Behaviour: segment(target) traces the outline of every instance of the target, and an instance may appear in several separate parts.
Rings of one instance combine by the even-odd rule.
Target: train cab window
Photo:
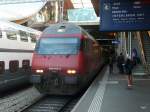
[[[8,31],[7,33],[6,31],[7,38],[11,40],[17,40],[17,33],[14,31]]]
[[[19,61],[17,60],[12,60],[14,61],[10,61],[9,64],[9,71],[12,73],[17,72],[19,68]]]
[[[30,66],[30,60],[23,60],[22,63],[22,68],[24,69],[28,69]]]
[[[63,37],[60,37],[56,38],[46,38],[40,39],[39,43],[36,46],[36,47],[35,51],[39,54],[48,54],[63,55],[73,55],[78,53],[79,52],[80,44],[80,39],[78,38],[71,38],[73,37],[67,38]]]
[[[30,34],[31,41],[32,43],[36,43],[36,35],[32,34]]]
[[[0,61],[0,74],[2,74],[4,72],[5,68],[5,62],[4,61]]]
[[[23,31],[19,31],[20,33],[20,40],[26,42],[28,42],[28,37],[27,33]]]

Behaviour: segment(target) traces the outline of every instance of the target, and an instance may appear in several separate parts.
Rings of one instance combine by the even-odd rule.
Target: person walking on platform
[[[113,60],[112,56],[109,56],[109,74],[112,74],[113,72]]]
[[[133,79],[132,74],[133,64],[130,58],[128,57],[125,63],[125,68],[128,82],[128,87],[131,87],[133,83]]]
[[[136,48],[133,48],[132,50],[132,54],[131,54],[134,67],[135,66],[140,63],[140,58],[139,60],[138,54]]]
[[[123,67],[124,61],[124,57],[122,53],[121,52],[119,57],[118,55],[117,62],[117,66],[119,70],[120,73],[124,73]]]

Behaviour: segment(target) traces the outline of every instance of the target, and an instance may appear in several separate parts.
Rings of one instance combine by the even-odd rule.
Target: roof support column
[[[63,22],[63,18],[64,6],[64,0],[56,0],[55,5],[55,22]]]
[[[64,5],[64,0],[59,0],[58,7],[59,5],[59,21],[57,22],[63,22],[63,17]]]
[[[58,1],[55,1],[55,21],[57,24],[58,20]]]

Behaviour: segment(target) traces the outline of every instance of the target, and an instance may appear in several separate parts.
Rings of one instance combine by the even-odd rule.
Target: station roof
[[[36,13],[45,5],[47,1],[57,1],[55,0],[12,0],[14,1],[10,0],[1,0],[0,3],[0,19],[5,20],[14,21],[18,20],[18,22],[22,21],[26,21],[27,20]],[[93,8],[95,11],[97,15],[98,13],[98,5],[97,5],[99,1],[97,0],[64,0],[64,10],[66,13],[68,9],[77,9],[81,8],[79,9],[86,8]]]
[[[47,0],[0,0],[0,16],[1,14],[0,19],[3,20],[7,20],[11,21],[24,19],[29,17],[35,14],[36,13],[45,5],[46,1]]]

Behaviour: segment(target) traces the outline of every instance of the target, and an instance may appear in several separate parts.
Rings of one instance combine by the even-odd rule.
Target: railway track
[[[85,92],[88,87],[89,87],[92,82],[92,81],[80,92],[79,93],[79,94],[75,96],[53,96],[51,95],[43,97],[35,103],[33,104],[23,111],[24,112],[71,112],[71,111],[80,99]],[[97,77],[98,73],[103,69],[101,69],[93,79],[93,80]],[[101,78],[103,76],[102,74]]]
[[[46,96],[33,105],[22,112],[70,112],[76,103],[78,102],[79,98],[80,97],[65,96]]]
[[[0,98],[0,112],[20,112],[32,104],[37,101],[44,96],[42,95],[33,87],[32,87],[30,88],[29,88],[25,90],[18,92],[12,95],[6,97]]]
[[[71,111],[81,97],[84,93],[86,90],[86,88],[81,91],[80,94],[79,94],[75,96],[45,96],[45,95],[40,93],[36,88],[32,87],[26,89],[25,90],[19,91],[13,94],[5,96],[6,97],[0,97],[0,112],[71,112]],[[89,86],[88,84],[87,88]]]

